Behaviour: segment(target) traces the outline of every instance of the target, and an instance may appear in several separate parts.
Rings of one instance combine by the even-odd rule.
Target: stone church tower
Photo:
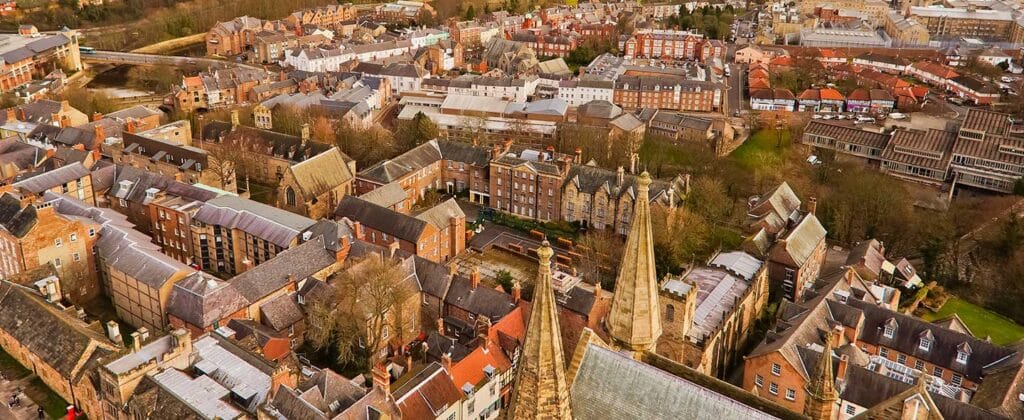
[[[825,336],[824,348],[820,359],[806,387],[807,395],[807,400],[803,412],[813,420],[832,420],[838,396],[835,386],[832,362],[832,335],[830,331]]]
[[[649,188],[652,182],[649,173],[643,172],[638,179],[634,212],[623,254],[622,263],[616,281],[613,300],[605,327],[615,346],[631,351],[637,354],[650,350],[652,351],[662,333],[662,329],[658,297],[659,291],[655,268],[649,196]]]
[[[519,369],[511,401],[512,419],[572,419],[564,356],[559,326],[557,303],[555,298],[552,280],[551,259],[553,252],[548,242],[546,240],[537,251],[539,259],[538,277],[535,286],[532,311],[530,317],[523,346]]]

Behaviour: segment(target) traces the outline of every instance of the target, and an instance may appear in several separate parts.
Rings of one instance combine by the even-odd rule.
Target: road
[[[204,58],[170,56],[150,54],[132,53],[108,51],[95,51],[94,53],[81,55],[82,61],[142,65],[155,65],[178,66],[194,65],[214,69],[223,69],[237,67],[253,70],[264,71],[262,67],[255,66],[242,63]]]
[[[745,64],[730,64],[731,68],[731,76],[728,81],[729,87],[727,94],[727,102],[729,105],[728,109],[731,116],[733,111],[742,111],[747,109],[747,102],[744,95],[746,74],[747,72]]]

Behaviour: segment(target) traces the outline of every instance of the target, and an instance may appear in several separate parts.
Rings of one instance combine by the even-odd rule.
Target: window
[[[290,187],[287,187],[285,192],[286,196],[286,204],[289,206],[295,206],[296,204],[296,194],[293,188],[289,186]]]
[[[59,268],[62,265],[61,260],[60,258],[55,258],[53,261],[54,266]]]
[[[776,383],[772,382],[769,386],[769,392],[773,395],[777,395],[778,393],[778,386]]]
[[[962,385],[962,375],[954,373],[951,378],[951,382],[954,386],[961,387]]]
[[[763,387],[763,378],[761,375],[757,374],[755,376],[755,386],[759,387]]]
[[[942,377],[944,372],[943,369],[937,366],[933,368],[933,376],[939,377],[941,378]]]
[[[919,348],[924,351],[930,351],[931,346],[932,344],[932,340],[925,338],[921,338],[920,342],[919,343]]]
[[[781,367],[778,363],[773,363],[771,367],[771,371],[772,375],[776,376],[780,376],[781,374]]]
[[[856,408],[855,406],[851,404],[852,405],[847,405],[845,409],[846,414],[851,415],[851,416],[856,414]]]
[[[80,254],[78,253],[74,253],[73,256],[73,260],[77,262],[78,261],[80,261]]]
[[[898,354],[897,358],[897,362],[902,365],[906,365],[907,357],[905,354]]]
[[[958,351],[956,358],[956,363],[966,364],[969,356],[968,353],[962,351]]]
[[[56,247],[61,247],[62,245],[62,239],[60,238],[56,238],[54,241],[55,248]]]
[[[75,233],[71,233],[70,236],[70,241],[73,242],[77,241],[77,234]]]
[[[922,371],[924,371],[925,365],[923,361],[921,360],[916,360],[915,363],[915,369]]]
[[[881,347],[879,350],[879,354],[881,357],[888,358],[888,350],[887,348]]]
[[[894,337],[895,329],[894,327],[887,325],[884,329],[884,333],[883,333],[886,338],[892,338]]]
[[[90,228],[88,231],[88,236],[91,237],[95,236],[95,229]]]
[[[796,397],[796,391],[793,389],[787,389],[786,392],[786,396],[785,398],[790,401],[794,401]]]
[[[670,322],[674,321],[674,315],[675,309],[673,305],[670,304],[666,306],[665,315],[665,319]]]

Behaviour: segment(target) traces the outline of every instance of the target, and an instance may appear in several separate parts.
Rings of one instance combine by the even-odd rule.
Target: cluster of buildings
[[[1021,20],[1022,12],[1015,2],[1002,0],[925,2],[915,1],[889,2],[872,0],[868,1],[802,1],[795,4],[776,2],[760,12],[759,20],[764,23],[757,40],[769,44],[779,42],[817,47],[887,48],[892,47],[944,47],[970,40],[989,42],[1018,43],[1024,41],[1024,25]]]
[[[34,25],[21,25],[16,33],[0,35],[0,93],[14,93],[22,97],[32,97],[41,91],[54,92],[60,90],[66,77],[65,71],[74,72],[82,69],[79,52],[79,34],[72,30],[67,30],[50,33],[40,33]]]
[[[748,65],[748,86],[751,108],[755,110],[773,110],[827,112],[852,112],[884,115],[896,109],[906,112],[920,110],[929,93],[958,98],[966,103],[978,105],[989,105],[999,102],[1002,93],[993,81],[987,81],[953,66],[963,66],[964,58],[957,53],[943,55],[940,60],[924,59],[912,61],[893,54],[868,52],[850,57],[844,50],[820,48],[810,53],[813,60],[810,65],[821,66],[830,81],[851,80],[857,82],[858,87],[844,94],[829,82],[824,86],[813,86],[801,92],[772,87],[772,73],[791,71],[796,64],[791,56],[782,51],[776,52],[753,46],[738,50],[735,62]],[[991,49],[976,55],[979,60],[1000,60],[1007,56],[997,49]],[[908,76],[923,83],[914,83]]]
[[[806,128],[801,141],[810,146],[835,151],[837,156],[865,162],[897,177],[939,186],[964,186],[1001,193],[1009,193],[1024,175],[1019,144],[1024,132],[1017,121],[1008,114],[972,108],[959,126],[952,130],[897,128],[891,131],[865,129],[840,122],[813,120]]]

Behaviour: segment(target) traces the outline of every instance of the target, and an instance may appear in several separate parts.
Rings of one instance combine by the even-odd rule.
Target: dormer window
[[[891,318],[885,323],[884,327],[883,336],[890,339],[894,338],[896,330],[898,325],[894,318]]]
[[[920,336],[919,349],[923,351],[930,351],[934,340],[934,336],[930,330],[925,330]]]
[[[962,364],[966,364],[972,351],[970,346],[966,341],[957,346],[956,362]]]

